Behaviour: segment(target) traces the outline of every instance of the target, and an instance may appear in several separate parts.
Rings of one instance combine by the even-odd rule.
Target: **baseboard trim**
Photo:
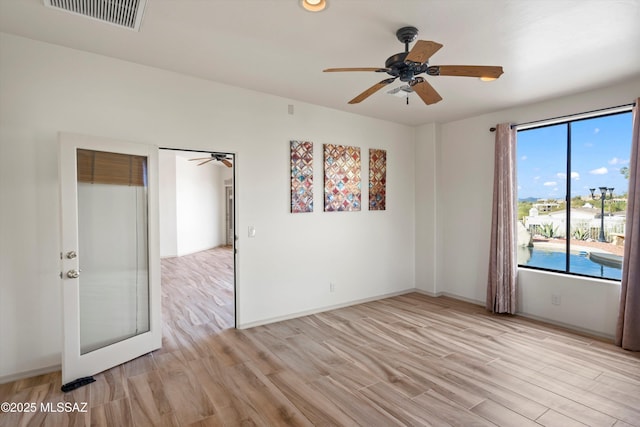
[[[483,307],[485,307],[485,301],[478,300],[464,297],[454,294],[446,292],[442,292],[440,296],[443,296],[448,297],[454,299]]]
[[[416,292],[416,288],[410,288],[403,290],[379,295],[332,305],[325,306],[314,309],[306,310],[290,314],[246,323],[238,324],[236,329],[246,329],[278,322],[323,312],[346,307],[383,299],[406,294]]]
[[[612,335],[580,327],[574,325],[556,321],[555,320],[518,311],[514,315],[533,320],[562,328],[573,332],[591,337],[613,342],[615,337]],[[457,300],[480,306],[481,307],[485,307],[485,302],[460,296],[446,292],[440,292],[434,293],[415,288],[415,292],[427,295],[433,297],[448,297]]]
[[[218,244],[218,245],[198,250],[181,253],[180,253],[173,255],[162,255],[161,254],[160,259],[164,259],[177,258],[190,255],[209,250],[221,247],[225,247],[229,246],[231,249],[231,245],[222,244]]]
[[[526,313],[520,312],[516,312],[516,316],[518,316],[563,328],[573,332],[591,337],[602,339],[608,341],[612,343],[615,341],[615,336],[592,330],[586,328],[582,328],[574,325],[565,323],[542,317]]]
[[[430,297],[436,298],[442,296],[443,296],[443,292],[436,292],[436,293],[424,290],[418,288],[414,288],[413,292],[414,292],[429,296]]]
[[[437,292],[435,293],[415,288],[414,292],[420,293],[428,296],[436,298],[441,297],[446,297],[454,299],[460,301],[484,307],[485,303],[482,301],[477,300],[464,297],[454,294],[447,292]]]
[[[0,376],[0,384],[3,384],[32,377],[58,371],[62,370],[61,369],[61,364],[41,368],[3,376]]]

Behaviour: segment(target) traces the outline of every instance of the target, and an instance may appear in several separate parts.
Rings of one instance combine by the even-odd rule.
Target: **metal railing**
[[[566,238],[566,223],[565,219],[537,217],[524,217],[522,222],[530,233],[534,236],[539,236],[547,238]],[[572,220],[570,230],[571,238],[577,240],[597,240],[600,232],[601,223],[599,218],[590,220]],[[617,219],[605,218],[604,227],[605,240],[612,243],[613,235],[624,235],[626,226],[626,221]]]

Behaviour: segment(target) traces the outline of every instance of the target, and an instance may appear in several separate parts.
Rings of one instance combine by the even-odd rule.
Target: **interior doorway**
[[[236,154],[226,152],[161,148],[159,155],[160,195],[160,243],[163,296],[163,314],[165,321],[166,340],[170,341],[173,327],[193,327],[195,332],[204,327],[207,331],[234,328],[237,323],[236,303],[235,214],[235,174]],[[185,313],[179,301],[187,299],[200,301],[197,307]]]

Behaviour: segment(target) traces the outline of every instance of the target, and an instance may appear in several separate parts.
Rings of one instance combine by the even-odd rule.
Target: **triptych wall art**
[[[361,152],[359,147],[323,144],[324,185],[324,211],[361,211]],[[291,140],[290,145],[291,191],[291,213],[313,212],[313,142]],[[387,158],[385,150],[375,149],[369,149],[369,210],[386,210],[386,166]]]

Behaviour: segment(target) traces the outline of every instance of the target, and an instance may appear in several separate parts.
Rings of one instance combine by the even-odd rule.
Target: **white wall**
[[[620,288],[619,283],[596,279],[586,279],[547,272],[524,269],[519,270],[519,283],[518,302],[519,312],[526,316],[544,320],[551,320],[555,323],[583,331],[609,337],[614,337],[619,306]],[[560,297],[560,305],[551,304],[551,295],[556,295]]]
[[[177,218],[176,193],[176,155],[175,151],[159,150],[159,185],[159,203],[160,257],[174,257],[178,255]]]
[[[438,236],[435,243],[423,237],[415,243],[417,248],[436,244],[438,260],[436,293],[443,293],[484,304],[486,288],[492,196],[494,136],[488,129],[499,122],[521,123],[631,103],[640,93],[640,77],[611,87],[510,109],[440,125],[441,134],[435,150],[437,158],[436,195]],[[542,272],[521,270],[519,284],[520,314],[541,318],[605,336],[613,336],[618,307],[619,283],[547,274]],[[417,146],[433,144],[428,125],[419,129]],[[551,307],[551,294],[562,295],[561,307]],[[431,149],[427,152],[417,152],[428,165],[433,153]],[[421,228],[419,215],[417,229]]]
[[[415,254],[416,274],[416,288],[428,294],[434,295],[438,292],[437,279],[438,263],[440,259],[436,245],[438,241],[437,210],[436,202],[438,157],[438,141],[440,137],[440,124],[429,124],[416,128],[416,153],[415,158],[416,178],[415,193],[416,215],[416,250]]]
[[[61,316],[60,310],[58,185],[57,170],[57,131],[66,131],[171,147],[236,153],[236,195],[238,247],[237,268],[238,325],[245,326],[297,313],[413,289],[415,281],[414,207],[414,129],[404,126],[245,90],[0,33],[0,235],[0,379],[60,364]],[[322,143],[359,146],[364,154],[372,147],[388,150],[387,210],[382,212],[322,213]],[[303,139],[315,142],[315,212],[306,214],[289,213],[289,139]],[[247,226],[256,227],[256,238],[247,238]],[[363,160],[362,177],[366,183],[368,162]],[[335,292],[329,292],[329,281],[336,283]],[[288,104],[294,105],[295,114],[288,114]],[[367,200],[367,186],[363,184],[363,200]]]
[[[223,212],[224,186],[220,166],[209,164],[198,166],[184,157],[176,156],[176,187],[178,256],[189,254],[208,249],[224,244],[225,240],[223,230],[220,226],[220,213]]]
[[[160,252],[161,257],[172,257],[190,254],[225,244],[224,218],[225,213],[224,196],[224,180],[230,174],[222,167],[211,163],[199,166],[197,162],[193,162],[171,150],[160,150]],[[193,157],[202,157],[208,155],[194,152]]]

